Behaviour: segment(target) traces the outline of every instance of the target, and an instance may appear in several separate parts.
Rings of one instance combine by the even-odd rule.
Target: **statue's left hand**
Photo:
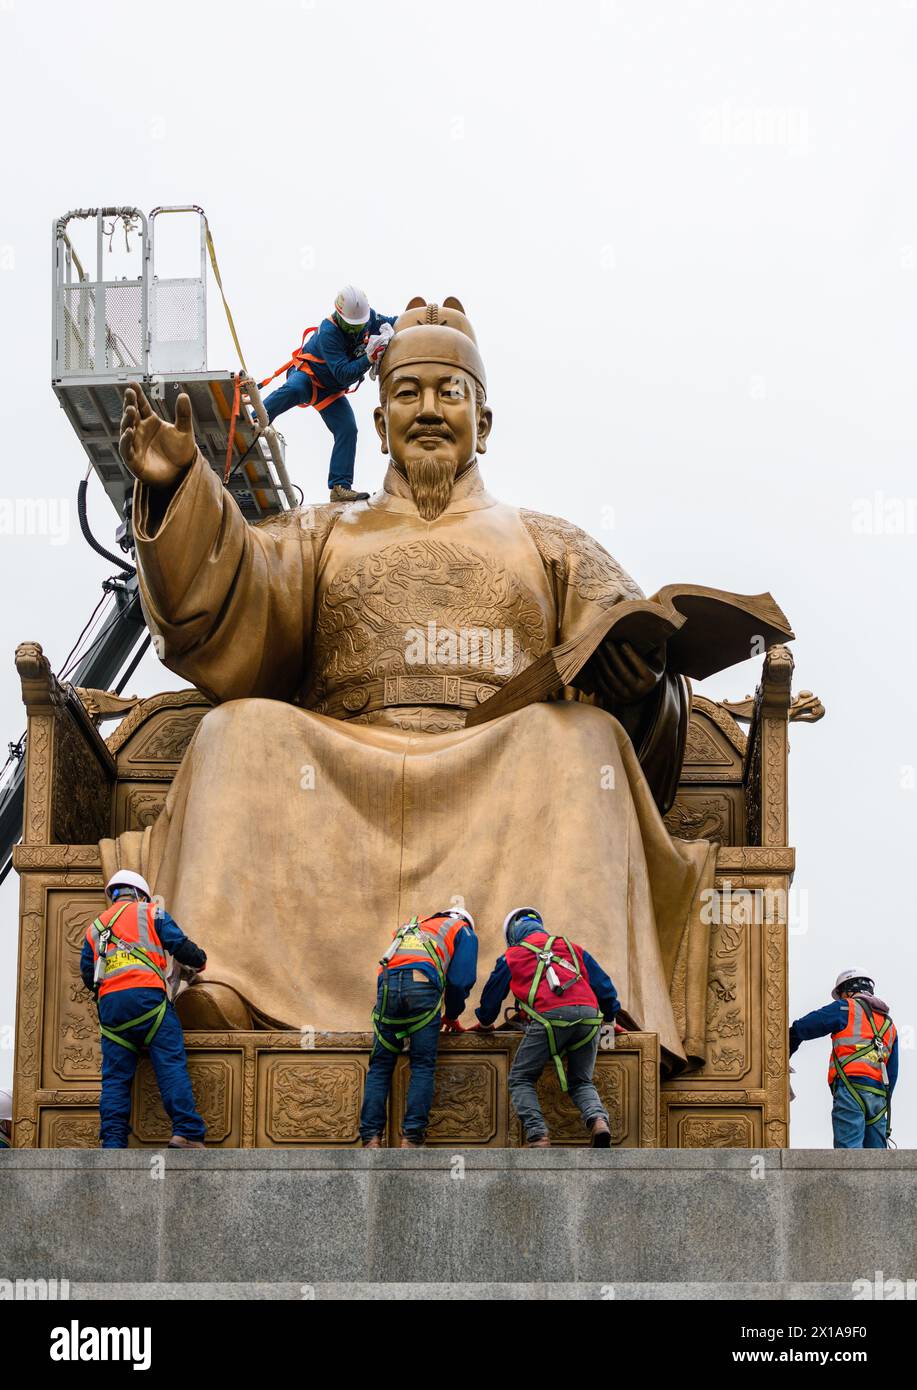
[[[592,658],[593,673],[603,693],[616,703],[624,705],[638,703],[654,692],[665,671],[665,649],[662,645],[643,657],[630,643],[607,641],[598,647]]]

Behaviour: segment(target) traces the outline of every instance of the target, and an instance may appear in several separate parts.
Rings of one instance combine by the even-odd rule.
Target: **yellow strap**
[[[220,292],[227,320],[231,334],[243,371],[248,375],[246,366],[231,312],[224,292],[216,255],[214,243],[206,216],[204,221],[207,245],[214,276]]]

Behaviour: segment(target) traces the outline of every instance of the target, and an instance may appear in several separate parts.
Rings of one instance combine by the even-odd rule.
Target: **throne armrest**
[[[17,646],[15,660],[27,713],[25,796],[22,839],[24,844],[93,844],[110,833],[112,794],[115,778],[115,761],[72,686],[57,680],[39,643],[27,642]]]

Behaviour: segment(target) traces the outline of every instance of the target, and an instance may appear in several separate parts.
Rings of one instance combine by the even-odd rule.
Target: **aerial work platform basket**
[[[134,480],[120,459],[118,447],[124,388],[130,380],[139,380],[157,413],[172,420],[176,397],[184,390],[191,398],[196,439],[205,457],[226,483],[247,519],[253,521],[299,505],[286,469],[284,436],[269,425],[257,384],[248,376],[221,282],[213,242],[203,208],[192,206],[154,208],[148,217],[135,207],[114,207],[73,210],[53,223],[53,280],[52,386],[119,516],[131,492]],[[200,263],[198,274],[178,277],[157,276],[155,239],[159,219],[166,214],[184,214],[198,219]],[[207,369],[207,261],[209,256],[242,367],[238,372]],[[85,270],[71,235],[71,223],[95,221],[95,275]],[[121,277],[106,273],[115,259],[114,240],[122,231],[133,272]],[[249,407],[260,423],[260,434],[250,418]]]

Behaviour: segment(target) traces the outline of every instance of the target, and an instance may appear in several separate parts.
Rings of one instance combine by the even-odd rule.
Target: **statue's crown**
[[[413,298],[396,322],[394,335],[382,359],[379,379],[384,380],[394,369],[414,363],[434,362],[457,368],[469,374],[486,394],[486,375],[473,328],[459,300],[450,295],[441,304],[428,304],[420,297]]]

